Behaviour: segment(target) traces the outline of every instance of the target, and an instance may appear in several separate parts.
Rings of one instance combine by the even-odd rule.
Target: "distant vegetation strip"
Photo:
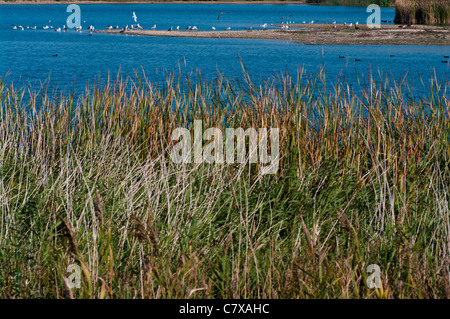
[[[0,0],[0,3],[4,2],[3,3],[7,2],[11,3],[16,2],[20,3],[25,2],[37,3],[42,2],[42,3],[61,2],[121,2],[125,3],[140,2],[138,3],[146,2],[150,3],[169,2],[167,3],[176,2],[234,2],[238,3],[245,2],[292,2],[305,3],[305,0],[147,0],[149,1],[143,0],[78,0],[74,1],[68,0]]]
[[[147,1],[143,0],[86,0],[86,2],[132,2],[173,2],[177,1],[190,2],[293,2],[313,4],[331,5],[342,6],[366,6],[370,4],[377,4],[381,6],[391,6],[393,2],[392,0],[166,0],[151,0]],[[44,3],[49,2],[70,2],[70,0],[0,0],[0,2],[33,2],[37,3],[42,2]]]
[[[367,6],[371,4],[376,4],[382,7],[387,7],[392,6],[394,1],[392,0],[306,0],[306,3],[311,4],[333,5],[336,6]]]

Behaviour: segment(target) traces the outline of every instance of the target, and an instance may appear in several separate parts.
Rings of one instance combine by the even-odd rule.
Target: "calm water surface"
[[[440,81],[449,81],[449,63],[441,63],[444,55],[450,55],[450,46],[362,46],[357,45],[313,46],[275,40],[175,38],[101,34],[89,36],[87,32],[56,32],[52,29],[42,30],[43,25],[52,25],[55,29],[63,26],[68,16],[65,5],[2,5],[0,9],[0,76],[15,84],[48,82],[51,87],[72,88],[74,84],[78,91],[99,77],[105,78],[108,74],[115,75],[120,71],[126,75],[132,75],[137,70],[143,70],[152,82],[163,81],[163,71],[172,72],[194,73],[198,68],[205,78],[213,79],[220,72],[232,78],[243,78],[239,57],[256,81],[268,79],[282,72],[296,73],[302,66],[308,74],[315,74],[323,67],[330,83],[343,77],[356,83],[371,72],[388,74],[397,81],[405,76],[418,84],[420,76],[427,80],[434,71]],[[212,26],[220,30],[229,26],[235,30],[275,23],[281,19],[299,23],[313,20],[317,23],[333,22],[342,23],[356,22],[365,23],[368,15],[365,7],[332,7],[328,6],[251,4],[103,4],[99,5],[80,5],[83,31],[93,24],[97,30],[110,25],[124,26],[133,24],[132,13],[136,12],[140,24],[146,29],[156,24],[158,29],[167,29],[171,26],[184,28],[195,25],[203,30],[210,30]],[[382,8],[382,19],[392,21],[395,13],[393,8]],[[12,30],[11,25],[21,25],[25,27],[24,31]],[[228,12],[217,20],[218,12]],[[26,29],[26,26],[37,26],[37,30]],[[355,63],[355,58],[362,60]],[[346,56],[342,60],[339,55]]]

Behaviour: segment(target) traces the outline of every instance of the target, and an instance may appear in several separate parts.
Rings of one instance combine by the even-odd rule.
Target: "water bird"
[[[390,55],[391,58],[395,57],[395,55],[391,54]]]
[[[58,32],[62,31],[61,30],[61,28],[59,27],[53,31]]]
[[[68,29],[64,24],[63,27],[64,32],[66,32]]]
[[[137,17],[134,11],[132,17],[135,23],[137,22]]]
[[[226,30],[227,31],[231,30],[231,27],[227,27]]]
[[[450,56],[444,56],[444,58],[450,58]]]
[[[36,26],[32,26],[31,28],[32,30],[36,30]]]
[[[248,30],[251,31],[252,31],[252,26],[250,26]]]
[[[448,61],[442,60],[441,63],[448,63]]]
[[[156,24],[154,24],[151,28],[151,30],[155,30],[156,28]]]
[[[94,31],[94,26],[92,25],[91,24],[87,30],[91,32]]]
[[[355,62],[360,62],[362,60],[355,58]]]
[[[107,30],[111,30],[114,28],[110,25],[106,27]]]
[[[12,26],[12,29],[17,30],[17,26]]]
[[[180,26],[178,26],[176,27],[177,31],[180,31]]]
[[[117,25],[116,24],[115,29],[119,29],[119,26]]]
[[[339,56],[340,59],[344,58],[344,56],[340,55]]]
[[[211,27],[213,28],[211,29],[215,31],[217,29],[215,27]]]
[[[193,27],[190,26],[186,27],[186,30],[190,31],[192,28]]]
[[[82,26],[79,26],[74,29],[78,32],[81,32]]]
[[[59,54],[55,54],[51,56],[57,57],[58,55]]]
[[[168,30],[168,31],[172,31],[172,25]]]
[[[226,12],[220,12],[218,15],[217,20],[219,20],[221,15],[225,14],[229,14]]]
[[[267,23],[265,23],[259,26],[262,28],[265,29],[267,28]]]
[[[198,30],[198,27],[194,26],[193,25],[192,30]]]
[[[288,16],[284,16],[279,20],[276,22],[279,23],[284,19],[291,16],[292,15],[286,15]]]

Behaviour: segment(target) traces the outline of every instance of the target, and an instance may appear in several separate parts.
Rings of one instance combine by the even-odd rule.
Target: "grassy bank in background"
[[[197,3],[255,3],[305,3],[306,0],[147,0],[149,1],[143,0],[78,0],[74,1],[66,0],[0,0],[0,3],[8,3],[12,4],[17,3],[49,4],[54,3],[88,3],[182,3],[186,2]]]
[[[82,0],[80,1],[74,1],[77,2],[114,2],[131,3],[135,2],[144,3],[153,3],[157,2],[161,3],[168,2],[166,3],[175,2],[208,2],[243,3],[250,2],[248,3],[256,2],[279,3],[298,3],[321,4],[326,5],[359,6],[366,6],[370,4],[378,4],[381,6],[390,6],[393,0],[166,0],[168,1],[160,0],[151,0],[147,1],[143,0],[89,0],[84,1]],[[71,2],[68,0],[1,0],[0,3],[3,2],[8,3],[21,2],[40,3],[38,2],[46,3],[50,3]]]
[[[203,80],[200,75],[184,81],[168,75],[164,85],[154,85],[142,77],[132,80],[119,78],[89,90],[77,99],[71,94],[52,95],[44,88],[17,88],[0,81],[0,295],[4,298],[440,298],[450,297],[449,269],[450,239],[449,189],[450,179],[450,118],[449,83],[431,82],[427,98],[409,99],[414,90],[410,83],[396,83],[381,76],[380,82],[368,77],[362,93],[357,94],[344,82],[336,83],[333,89],[324,89],[325,74],[308,77],[300,71],[296,77],[280,76],[276,81],[254,86],[247,74],[238,82],[220,76],[212,81]],[[257,164],[193,164],[177,165],[170,160],[167,153],[172,147],[171,134],[176,127],[191,127],[195,119],[202,120],[203,128],[276,127],[280,129],[280,168],[276,175],[261,175]],[[382,289],[369,289],[366,284],[369,264],[378,264],[381,270]],[[73,263],[82,268],[81,289],[69,288],[67,267]]]
[[[446,0],[396,0],[395,5],[396,13],[394,22],[398,24],[443,24],[450,25],[450,1]]]
[[[306,0],[306,3],[311,4],[333,5],[334,6],[367,6],[371,4],[376,4],[382,7],[388,7],[392,5],[394,1],[392,0]]]

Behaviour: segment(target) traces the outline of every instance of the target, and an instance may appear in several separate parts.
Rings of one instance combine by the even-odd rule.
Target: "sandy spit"
[[[141,30],[128,30],[124,32],[117,30],[101,30],[96,32],[117,34],[122,35],[135,35],[165,37],[186,37],[209,38],[232,38],[255,39],[270,39],[294,41],[298,43],[316,45],[382,44],[401,45],[445,45],[450,46],[450,27],[417,26],[401,28],[397,26],[384,26],[380,29],[370,29],[363,25],[360,25],[358,30],[340,25],[335,28],[330,25],[316,25],[312,26],[296,25],[292,25],[289,30],[272,29],[262,30],[258,29],[250,30],[233,30],[227,31],[223,30],[209,31],[202,30],[194,31]],[[305,29],[298,29],[301,27]]]

